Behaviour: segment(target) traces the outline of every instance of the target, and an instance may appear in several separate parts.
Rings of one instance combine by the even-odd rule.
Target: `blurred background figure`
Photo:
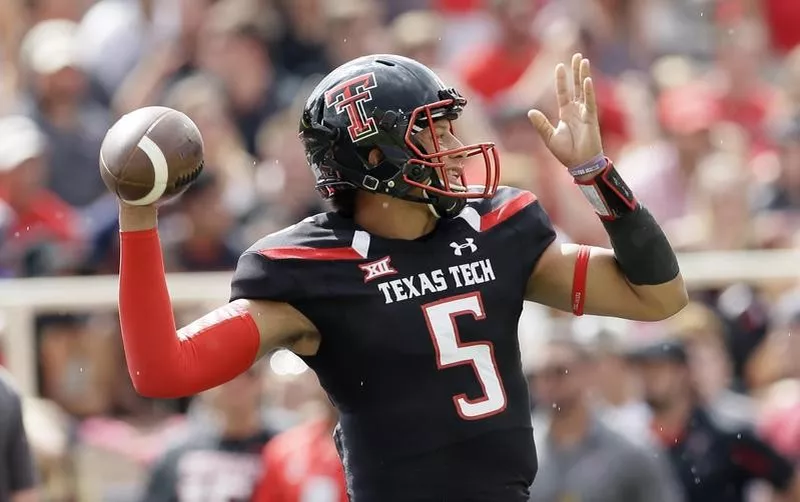
[[[769,386],[764,397],[763,414],[758,425],[758,431],[765,438],[782,454],[792,461],[796,465],[800,464],[800,406],[800,381],[785,378]]]
[[[651,413],[640,392],[641,385],[635,370],[626,356],[631,328],[627,322],[598,318],[587,316],[572,323],[572,336],[584,346],[584,350],[590,357],[588,366],[588,387],[589,396],[598,416],[604,424],[633,442],[650,447],[653,446],[649,432]]]
[[[80,61],[91,81],[96,97],[109,105],[116,91],[122,84],[127,76],[148,53],[160,50],[163,44],[173,44],[178,35],[181,21],[179,0],[99,0],[90,5],[80,21],[78,33],[80,49]]]
[[[267,444],[263,452],[263,474],[253,498],[253,502],[348,502],[342,462],[333,438],[333,434],[338,418],[336,410],[322,390],[311,372],[306,372],[303,377],[315,387],[316,395],[311,404],[312,409],[305,412],[309,414],[307,421],[279,435]]]
[[[196,405],[200,408],[196,420],[189,423],[181,438],[175,442],[152,467],[146,490],[141,498],[142,502],[178,502],[203,499],[233,501],[248,501],[261,474],[260,453],[264,446],[277,432],[271,424],[267,423],[263,411],[263,364],[256,364],[249,371],[226,384],[204,393]]]
[[[106,193],[102,180],[98,183],[96,170],[97,156],[102,139],[111,123],[106,109],[90,95],[87,77],[79,65],[78,25],[70,20],[54,19],[40,22],[28,32],[22,42],[20,57],[23,67],[23,74],[30,86],[28,95],[21,108],[34,119],[47,137],[51,151],[48,161],[48,187],[69,204],[78,208],[84,208]]]
[[[48,188],[48,160],[52,154],[48,149],[48,140],[34,121],[24,116],[9,115],[0,117],[0,268],[3,276],[34,276],[59,274],[75,269],[81,257],[81,229],[79,219],[75,209]]]
[[[230,270],[237,262],[241,245],[236,239],[233,216],[224,202],[224,186],[219,177],[210,170],[203,173],[193,185],[187,190],[182,212],[173,216],[172,224],[177,232],[183,232],[182,238],[175,239],[169,256],[174,262],[170,265],[174,270],[193,271],[221,271]]]
[[[32,452],[28,440],[23,420],[22,402],[19,394],[12,382],[9,373],[0,367],[0,447],[4,453],[0,459],[0,498],[12,502],[36,502],[40,500],[37,488],[37,479]]]
[[[653,412],[652,430],[668,453],[672,466],[682,485],[688,502],[713,501],[747,501],[747,492],[753,481],[762,480],[769,482],[776,492],[792,500],[800,500],[800,475],[793,464],[756,436],[748,426],[714,412],[705,405],[693,377],[691,358],[683,340],[672,339],[650,344],[635,351],[631,356],[638,365],[643,379],[645,398]]]
[[[543,502],[568,500],[665,502],[677,502],[683,500],[665,458],[659,451],[634,444],[605,425],[593,410],[588,391],[592,377],[592,356],[577,342],[568,338],[550,340],[540,347],[534,367],[535,393],[538,405],[534,419],[534,429],[537,439],[539,471],[531,491],[531,502]]]
[[[723,317],[714,310],[698,302],[691,302],[684,310],[670,320],[665,327],[683,343],[687,351],[693,385],[698,397],[702,403],[714,411],[744,423],[753,424],[756,413],[756,405],[753,399],[746,395],[741,384],[737,379],[734,359],[731,354],[737,352],[737,340],[726,331]]]
[[[755,203],[755,210],[760,212],[785,213],[796,224],[797,214],[800,209],[800,116],[796,115],[782,120],[776,127],[775,137],[778,148],[777,152],[775,170],[760,188]]]

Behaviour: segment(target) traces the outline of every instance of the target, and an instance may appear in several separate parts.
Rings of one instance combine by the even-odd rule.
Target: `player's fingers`
[[[591,77],[591,69],[589,60],[585,58],[582,58],[578,65],[579,66],[578,71],[579,75],[580,87],[582,88],[584,83],[587,79]],[[583,93],[583,99],[586,99],[585,93]]]
[[[536,129],[546,144],[549,142],[554,133],[554,128],[544,114],[538,110],[534,109],[529,111],[527,115],[531,123]]]
[[[579,64],[580,81],[583,82],[587,78],[591,77],[591,69],[590,60],[587,58],[582,58]]]
[[[559,63],[556,67],[555,74],[555,82],[557,98],[559,106],[560,107],[566,106],[571,100],[571,94],[567,82],[567,71],[564,64]]]
[[[583,90],[586,110],[590,115],[597,116],[597,108],[595,91],[592,78],[588,76],[583,82]]]
[[[573,80],[574,95],[574,99],[579,102],[582,100],[582,85],[583,79],[581,71],[582,71],[582,65],[583,57],[581,53],[575,53],[572,58],[571,64]]]

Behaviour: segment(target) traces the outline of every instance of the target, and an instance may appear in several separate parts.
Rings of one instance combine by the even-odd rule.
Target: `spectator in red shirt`
[[[717,63],[716,70],[712,71],[709,79],[716,94],[721,115],[720,120],[737,124],[747,132],[754,152],[760,151],[770,146],[767,135],[766,120],[778,97],[777,90],[761,76],[768,56],[766,35],[760,26],[748,21],[742,21],[719,31],[717,43]]]
[[[781,56],[785,55],[800,44],[800,30],[796,29],[800,21],[800,3],[795,0],[719,0],[717,7],[716,18],[723,23],[727,23],[751,16],[760,16],[768,31],[769,39],[772,50]]]
[[[767,388],[763,412],[758,425],[759,431],[768,442],[780,452],[796,463],[800,465],[800,382],[796,379],[782,379]]]
[[[538,10],[538,1],[524,0],[493,0],[489,5],[497,26],[498,38],[494,43],[469,54],[461,69],[461,78],[467,85],[471,91],[487,101],[491,101],[513,86],[526,72],[539,52],[539,45],[532,33],[533,22]]]
[[[434,4],[437,9],[443,12],[450,13],[457,13],[470,12],[482,8],[484,3],[487,3],[483,0],[434,0]]]
[[[796,29],[800,22],[800,3],[795,0],[763,0],[762,7],[764,19],[769,29],[772,48],[780,54],[786,54],[794,48],[800,45],[800,30]]]
[[[264,477],[260,480],[253,498],[253,502],[348,502],[344,473],[341,461],[333,437],[333,432],[337,421],[336,410],[326,399],[324,408],[320,417],[295,427],[277,436],[264,447],[263,454]]]
[[[0,244],[0,272],[4,275],[37,275],[57,273],[77,263],[80,246],[80,230],[78,218],[74,209],[46,188],[46,156],[47,140],[38,127],[31,119],[23,116],[6,116],[0,119]]]

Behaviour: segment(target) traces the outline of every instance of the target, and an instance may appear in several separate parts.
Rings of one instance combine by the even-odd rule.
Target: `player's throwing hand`
[[[603,150],[594,88],[590,73],[590,62],[579,53],[575,53],[572,58],[571,66],[573,83],[570,87],[568,83],[568,72],[565,64],[557,64],[555,72],[556,93],[559,107],[558,123],[554,128],[545,114],[534,108],[528,112],[528,117],[541,136],[545,144],[557,159],[567,167],[572,168],[584,164],[601,155]]]

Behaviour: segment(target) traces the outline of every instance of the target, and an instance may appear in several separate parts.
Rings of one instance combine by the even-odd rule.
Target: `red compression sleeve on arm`
[[[162,253],[157,229],[120,233],[120,265],[119,308],[122,335],[129,374],[138,393],[149,397],[170,398],[191,395],[224,383],[245,371],[253,364],[259,349],[260,339],[257,326],[247,310],[236,304],[229,304],[211,312],[177,332],[165,277]]]

